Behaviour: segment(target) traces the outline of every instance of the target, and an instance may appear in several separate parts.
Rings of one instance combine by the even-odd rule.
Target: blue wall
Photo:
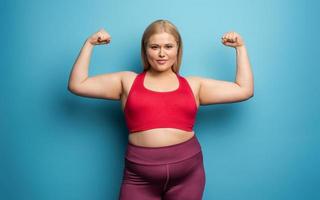
[[[319,48],[318,3],[310,1],[248,1],[211,1],[207,0],[187,1],[170,0],[154,1],[79,1],[34,1],[5,1],[1,2],[1,93],[1,132],[0,199],[17,200],[58,200],[117,199],[122,176],[123,162],[127,139],[127,132],[120,106],[120,101],[86,98],[73,95],[67,89],[69,74],[73,64],[85,39],[102,27],[109,31],[113,39],[109,46],[99,46],[94,49],[89,72],[90,76],[124,70],[141,71],[139,48],[142,34],[148,24],[159,18],[169,19],[179,28],[185,45],[181,72],[183,76],[194,75],[230,81],[235,79],[235,50],[220,43],[221,36],[228,31],[236,31],[245,39],[255,79],[255,96],[247,101],[238,103],[201,106],[197,116],[195,130],[203,149],[206,174],[206,184],[204,199],[231,200],[291,200],[320,199],[319,187],[320,183],[320,158],[319,154],[320,132]]]

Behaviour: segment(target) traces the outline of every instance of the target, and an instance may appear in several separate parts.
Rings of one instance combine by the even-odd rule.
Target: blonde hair
[[[172,69],[175,73],[179,73],[179,71],[182,59],[182,48],[183,50],[182,40],[179,32],[178,31],[177,27],[169,21],[167,20],[160,19],[153,22],[145,29],[141,42],[141,54],[142,62],[144,69],[144,71],[146,71],[150,68],[150,64],[147,59],[146,50],[148,42],[151,36],[155,34],[165,32],[172,35],[175,39],[178,45],[177,58],[176,62],[173,64]]]

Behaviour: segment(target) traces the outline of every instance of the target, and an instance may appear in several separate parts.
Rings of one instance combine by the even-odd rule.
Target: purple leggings
[[[200,145],[195,135],[192,138],[184,142],[168,146],[160,147],[144,147],[138,146],[128,143],[125,159],[125,164],[123,178],[119,196],[119,200],[201,200],[205,186],[205,171],[203,163],[203,157]]]

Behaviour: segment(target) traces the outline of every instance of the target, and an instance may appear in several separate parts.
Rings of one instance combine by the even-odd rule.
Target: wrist
[[[87,39],[84,44],[84,46],[92,48],[95,46],[88,40],[90,39]]]
[[[246,48],[244,44],[241,45],[236,47],[235,46],[236,50],[241,50]]]

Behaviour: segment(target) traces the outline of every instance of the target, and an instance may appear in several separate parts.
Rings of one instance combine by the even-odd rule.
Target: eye
[[[159,47],[157,46],[151,46],[150,48],[154,50],[155,50]]]
[[[166,45],[166,48],[169,49],[173,48],[173,45]]]

